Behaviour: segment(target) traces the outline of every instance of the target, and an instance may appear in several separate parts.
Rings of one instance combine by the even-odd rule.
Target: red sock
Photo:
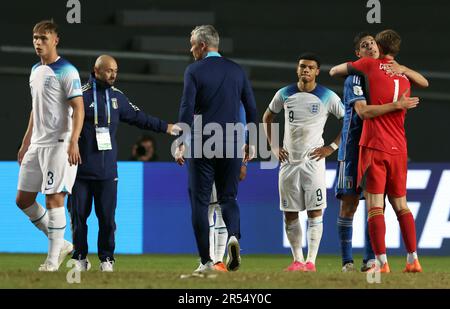
[[[417,252],[416,237],[415,222],[412,214],[408,208],[397,213],[397,216],[399,223],[403,239],[406,249],[408,253]]]
[[[386,229],[383,211],[383,207],[371,207],[368,213],[368,221],[369,233],[373,250],[376,255],[385,254],[386,252],[385,237]]]

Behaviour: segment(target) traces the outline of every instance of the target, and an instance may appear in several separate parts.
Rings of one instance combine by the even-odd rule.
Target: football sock
[[[315,264],[316,259],[321,239],[323,231],[323,216],[312,218],[308,218],[307,240],[308,242],[308,253],[307,262],[311,262]]]
[[[409,209],[405,209],[397,212],[397,219],[398,219],[405,247],[408,253],[417,252],[416,241],[416,236],[415,223],[412,214]]]
[[[285,224],[285,229],[288,240],[290,244],[292,253],[293,255],[294,261],[303,262],[304,262],[304,260],[302,248],[302,231],[299,219],[298,218],[293,221]]]
[[[21,210],[29,217],[29,218],[32,223],[47,236],[48,236],[48,226],[49,218],[47,210],[41,206],[38,202],[35,201],[32,205],[27,208]]]
[[[215,254],[215,224],[214,219],[215,205],[209,205],[208,212],[209,233],[209,244],[210,257],[214,262]]]
[[[376,258],[380,264],[380,268],[381,267],[386,263],[387,263],[387,258],[386,254],[379,254],[381,255],[377,255]]]
[[[368,216],[368,221],[369,231],[373,252],[378,256],[386,253],[385,238],[386,229],[383,211],[383,207],[373,207],[369,209]]]
[[[413,253],[408,253],[407,256],[407,263],[411,264],[412,263],[413,263],[415,259],[418,259],[418,256],[416,252],[411,252]]]
[[[48,261],[54,265],[58,266],[58,260],[61,248],[64,244],[64,234],[66,225],[65,208],[63,207],[59,207],[52,209],[48,209],[48,214],[49,218],[48,229],[49,246],[48,253]]]
[[[223,219],[222,214],[220,207],[216,207],[216,218],[214,234],[215,234],[215,258],[214,262],[216,263],[218,262],[222,262],[227,244],[228,236],[228,232],[225,223]]]
[[[353,263],[352,250],[352,235],[353,227],[352,229],[353,218],[348,218],[339,216],[337,222],[338,232],[340,243],[341,252],[342,260],[342,265],[349,263]]]
[[[372,248],[370,236],[369,231],[369,227],[367,223],[365,225],[365,238],[364,251],[363,262],[366,263],[370,260],[371,260],[375,259],[375,255]]]

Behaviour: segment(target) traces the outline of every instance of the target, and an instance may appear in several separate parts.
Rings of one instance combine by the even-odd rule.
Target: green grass
[[[101,273],[98,269],[99,263],[95,256],[89,257],[94,266],[89,272],[81,273],[81,284],[69,284],[66,280],[66,275],[69,268],[63,263],[58,273],[39,273],[36,268],[45,260],[45,255],[17,254],[0,254],[0,288],[182,288],[223,288],[227,289],[236,288],[267,288],[271,289],[286,288],[435,288],[450,288],[450,257],[421,257],[421,263],[425,273],[418,274],[404,274],[400,271],[404,268],[405,257],[388,257],[392,273],[381,276],[381,284],[369,284],[366,279],[366,275],[358,272],[352,273],[340,273],[340,258],[336,256],[320,255],[317,262],[318,273],[287,273],[282,271],[290,262],[290,255],[248,255],[242,256],[242,265],[239,271],[232,273],[219,274],[216,278],[198,278],[180,279],[180,275],[191,273],[197,265],[197,258],[192,255],[116,255],[115,273]],[[360,262],[362,258],[358,256],[356,261]]]

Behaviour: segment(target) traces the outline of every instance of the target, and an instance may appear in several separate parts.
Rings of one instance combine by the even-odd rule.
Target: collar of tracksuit
[[[108,83],[101,80],[95,78],[95,74],[93,73],[91,73],[89,79],[89,84],[93,85],[94,80],[98,89],[107,89],[111,88],[111,84],[110,86]]]
[[[212,51],[208,52],[206,56],[203,58],[214,57],[222,57],[220,53]]]

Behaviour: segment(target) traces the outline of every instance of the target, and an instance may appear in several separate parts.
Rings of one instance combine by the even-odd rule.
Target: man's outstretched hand
[[[181,129],[178,125],[174,124],[168,124],[167,130],[166,133],[171,135],[174,136],[178,136],[180,133]]]

